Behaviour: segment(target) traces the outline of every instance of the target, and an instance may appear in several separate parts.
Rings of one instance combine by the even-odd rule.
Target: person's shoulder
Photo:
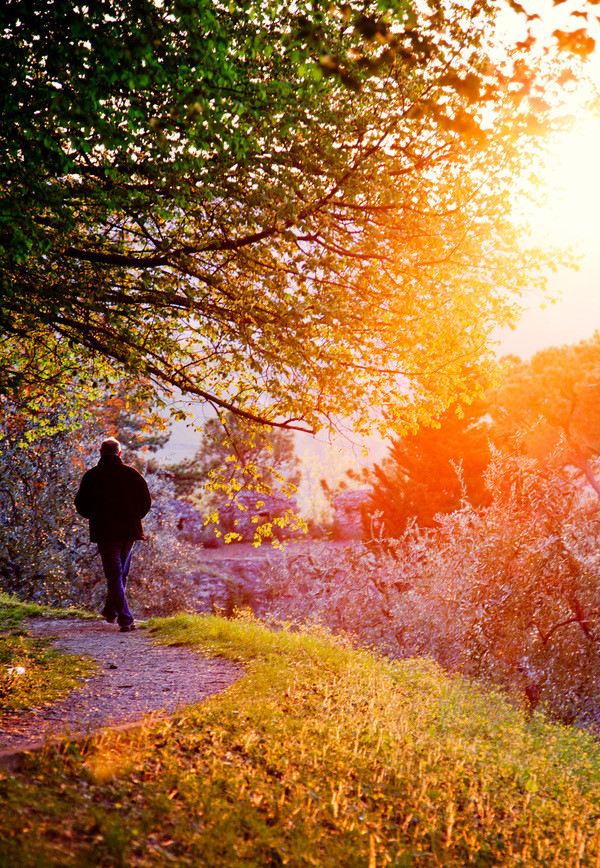
[[[134,467],[131,465],[126,464],[122,464],[122,468],[124,469],[124,472],[133,478],[137,478],[144,479],[143,475]]]
[[[99,469],[98,465],[94,465],[94,466],[88,469],[83,475],[82,480],[93,478],[97,474]]]

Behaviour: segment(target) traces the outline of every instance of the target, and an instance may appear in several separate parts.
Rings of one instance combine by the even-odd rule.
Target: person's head
[[[118,440],[113,437],[109,437],[103,441],[100,447],[100,455],[105,456],[109,455],[118,456],[121,454],[121,446]]]

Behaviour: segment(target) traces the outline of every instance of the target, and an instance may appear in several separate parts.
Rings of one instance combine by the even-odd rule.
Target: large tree
[[[596,468],[600,452],[600,333],[596,332],[593,337],[575,344],[547,348],[537,353],[528,362],[512,356],[504,360],[502,378],[498,386],[489,394],[489,412],[491,420],[491,435],[500,448],[523,451],[526,455],[560,466],[570,465],[582,471],[600,498],[600,484]]]
[[[407,426],[437,414],[468,389],[461,373],[466,355],[485,362],[485,340],[492,327],[514,317],[513,296],[532,275],[507,221],[510,185],[522,156],[519,137],[537,124],[539,91],[523,45],[500,70],[486,52],[496,4],[431,1],[430,8],[405,2],[295,3],[199,0],[90,0],[81,6],[62,0],[7,1],[0,13],[0,59],[5,85],[0,101],[1,212],[0,389],[10,393],[53,381],[64,366],[85,381],[109,376],[111,366],[255,420],[312,431],[347,415],[364,431],[372,424]]]

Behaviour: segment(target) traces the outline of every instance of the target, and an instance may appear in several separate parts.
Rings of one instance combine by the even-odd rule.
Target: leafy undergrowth
[[[253,620],[183,615],[151,623],[158,641],[195,646],[245,663],[245,675],[225,692],[167,722],[151,722],[143,729],[127,733],[106,732],[84,744],[29,758],[19,774],[3,773],[0,785],[0,862],[4,865],[259,866],[268,865],[375,866],[597,865],[600,855],[600,746],[587,734],[547,722],[540,714],[530,718],[503,697],[447,675],[429,661],[388,662],[316,631],[272,630]]]
[[[29,636],[23,626],[24,619],[45,613],[57,617],[82,613],[71,610],[47,610],[35,604],[24,604],[7,595],[0,593],[0,711],[12,711],[40,706],[53,702],[66,695],[75,687],[95,668],[95,663],[87,658],[62,654],[49,648],[49,640]]]

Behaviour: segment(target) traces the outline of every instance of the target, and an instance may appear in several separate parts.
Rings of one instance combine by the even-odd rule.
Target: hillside
[[[600,746],[589,734],[549,723],[540,713],[530,717],[516,703],[464,680],[447,676],[428,660],[389,662],[317,630],[271,629],[249,618],[232,620],[183,614],[149,623],[156,642],[195,648],[245,664],[247,674],[224,692],[195,707],[182,709],[171,721],[149,721],[143,729],[127,733],[105,733],[84,743],[32,756],[18,773],[3,773],[0,779],[0,865],[317,865],[322,866],[443,865],[597,865],[600,859]]]

